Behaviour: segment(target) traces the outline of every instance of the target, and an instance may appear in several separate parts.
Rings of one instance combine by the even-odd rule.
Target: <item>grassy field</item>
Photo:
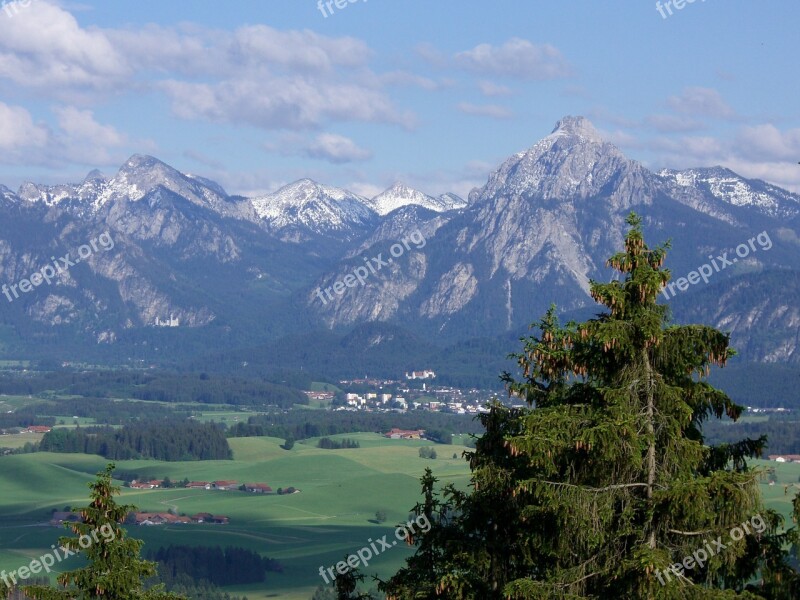
[[[290,600],[308,600],[322,580],[318,574],[319,566],[329,566],[385,534],[391,542],[396,524],[408,520],[410,508],[419,500],[419,476],[430,466],[442,484],[467,485],[468,470],[462,459],[452,459],[453,452],[460,456],[465,447],[436,445],[438,460],[420,459],[417,450],[431,442],[388,440],[371,432],[336,436],[359,440],[360,449],[319,450],[316,439],[304,440],[288,452],[280,447],[284,440],[272,438],[238,438],[230,440],[236,458],[232,461],[169,463],[150,461],[119,461],[118,469],[139,472],[143,477],[200,480],[232,479],[246,483],[265,482],[273,488],[295,486],[301,493],[279,496],[205,490],[123,490],[121,501],[137,505],[141,511],[167,511],[170,507],[181,513],[207,512],[229,516],[230,525],[183,525],[133,528],[132,535],[144,540],[148,549],[170,544],[241,546],[279,560],[286,570],[281,574],[269,573],[265,584],[226,589],[252,599],[280,598]],[[44,553],[63,531],[46,525],[51,510],[86,503],[88,482],[107,462],[99,456],[39,453],[0,458],[0,569],[13,570]],[[776,467],[777,484],[762,486],[766,504],[788,517],[795,491],[799,491],[800,465],[757,462],[757,467]],[[410,550],[399,544],[373,560],[365,574],[386,577],[399,569]],[[373,520],[378,509],[386,512],[388,521],[380,525]]]
[[[40,402],[41,400],[32,396],[1,395],[0,396],[0,411],[5,412],[11,411],[36,402]]]
[[[337,436],[358,439],[362,448],[341,450],[318,450],[315,439],[296,444],[289,452],[280,447],[284,440],[269,438],[239,438],[230,440],[236,458],[232,461],[169,463],[150,461],[119,461],[117,469],[137,472],[144,477],[199,480],[232,479],[246,483],[265,482],[273,488],[295,486],[301,493],[279,496],[205,490],[123,490],[121,502],[131,503],[146,511],[167,511],[170,507],[182,513],[207,512],[229,516],[231,525],[196,525],[136,527],[132,534],[145,541],[147,548],[180,543],[199,545],[233,545],[248,548],[280,561],[286,570],[281,574],[269,574],[266,584],[228,589],[232,592],[253,598],[285,598],[289,600],[308,600],[320,582],[319,567],[331,565],[366,545],[368,538],[393,540],[395,524],[407,521],[411,507],[419,500],[419,478],[428,466],[442,482],[466,486],[469,471],[463,461],[451,459],[453,453],[462,454],[463,446],[438,446],[439,460],[419,459],[418,448],[431,442],[388,440],[372,433]],[[41,453],[0,458],[0,569],[13,570],[44,553],[63,531],[45,525],[51,510],[86,503],[86,483],[107,463],[102,457]],[[373,561],[366,573],[387,577],[401,566],[409,551],[399,544]],[[383,525],[373,522],[378,509],[386,512],[388,520]]]
[[[0,447],[17,449],[22,447],[27,443],[37,443],[41,441],[45,434],[33,433],[21,433],[19,434],[0,435]]]

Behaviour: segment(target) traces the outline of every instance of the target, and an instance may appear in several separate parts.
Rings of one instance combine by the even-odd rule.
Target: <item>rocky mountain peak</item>
[[[82,183],[85,184],[99,182],[103,182],[107,180],[106,176],[102,172],[97,169],[93,169],[95,170],[90,171],[84,179]]]
[[[557,122],[555,127],[550,135],[563,136],[572,136],[581,138],[587,141],[598,143],[604,142],[592,123],[586,118],[582,116],[566,116]]]
[[[552,133],[527,150],[513,155],[491,174],[486,185],[471,192],[469,198],[471,205],[499,197],[525,196],[546,200],[574,201],[599,196],[604,189],[615,189],[610,200],[616,208],[624,208],[652,197],[654,176],[637,162],[627,159],[617,147],[603,140],[587,118],[567,116],[558,121]]]

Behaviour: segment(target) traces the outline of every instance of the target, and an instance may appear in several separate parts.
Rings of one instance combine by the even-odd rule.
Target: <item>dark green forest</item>
[[[97,454],[113,460],[123,460],[144,458],[167,461],[222,460],[232,459],[232,452],[222,429],[219,425],[172,420],[168,421],[145,421],[127,425],[120,429],[105,427],[78,428],[74,429],[58,428],[44,435],[39,450],[52,452]]]
[[[298,390],[259,379],[248,379],[229,377],[213,377],[206,374],[177,374],[128,371],[100,371],[74,372],[67,370],[49,371],[20,376],[8,373],[0,373],[0,393],[20,395],[35,395],[48,394],[71,395],[93,398],[112,398],[181,403],[227,404],[238,406],[265,406],[290,407],[295,404],[308,404],[308,398]]]
[[[300,440],[317,437],[360,432],[386,433],[392,428],[410,429],[425,429],[428,439],[441,443],[452,443],[452,433],[480,434],[484,430],[479,421],[472,416],[420,411],[405,413],[372,413],[348,411],[291,411],[279,413],[251,416],[246,423],[238,423],[227,430],[228,437],[246,437],[267,436]]]
[[[218,586],[239,585],[264,582],[268,572],[282,572],[282,567],[278,561],[262,557],[256,552],[242,548],[232,547],[221,547],[171,545],[145,554],[146,560],[158,562],[158,573],[160,581],[166,584],[167,589],[171,589],[178,585],[201,584],[206,582]]]

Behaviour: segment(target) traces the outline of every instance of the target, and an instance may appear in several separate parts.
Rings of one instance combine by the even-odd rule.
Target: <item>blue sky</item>
[[[800,80],[798,76],[800,5],[796,0],[699,0],[660,11],[651,0],[533,2],[520,0],[356,0],[323,15],[316,0],[255,0],[223,2],[122,2],[30,0],[7,2],[0,9],[0,182],[15,190],[24,181],[50,183],[81,180],[93,167],[112,175],[131,153],[151,154],[181,170],[216,179],[232,193],[256,195],[305,176],[371,196],[399,180],[433,195],[449,191],[465,195],[505,158],[536,143],[566,114],[588,116],[607,139],[650,168],[725,165],[740,173],[800,192]]]

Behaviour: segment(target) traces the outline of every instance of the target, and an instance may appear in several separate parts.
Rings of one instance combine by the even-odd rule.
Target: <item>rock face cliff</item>
[[[136,337],[138,345],[166,333],[160,327],[169,322],[190,330],[200,343],[259,343],[288,333],[384,322],[426,336],[430,340],[453,341],[520,330],[555,302],[563,312],[590,310],[589,281],[611,277],[603,261],[620,248],[625,231],[624,219],[632,209],[643,216],[650,243],[673,239],[667,266],[679,277],[764,232],[769,240],[706,282],[668,299],[677,318],[707,322],[732,331],[736,345],[754,359],[797,363],[800,326],[800,197],[761,181],[749,180],[721,167],[652,172],[604,140],[585,117],[564,117],[549,135],[503,162],[466,201],[450,193],[436,198],[398,183],[372,199],[304,179],[259,198],[231,197],[220,185],[196,175],[183,174],[153,157],[134,155],[110,178],[94,170],[81,183],[48,186],[26,183],[16,193],[0,185],[0,283],[17,284],[50,262],[107,232],[114,248],[100,249],[57,277],[10,302],[0,295],[3,341],[25,346],[23,330],[50,337],[82,335],[95,342],[116,343]]]

